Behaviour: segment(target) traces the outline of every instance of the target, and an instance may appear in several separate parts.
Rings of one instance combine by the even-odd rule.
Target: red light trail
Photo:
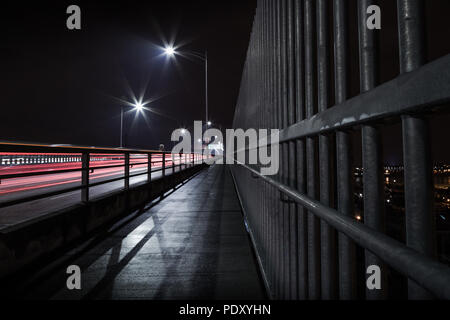
[[[64,173],[51,173],[54,171],[64,170],[81,169],[81,162],[70,160],[72,162],[62,162],[10,165],[0,165],[0,175],[20,174],[34,172],[42,172],[42,175],[26,177],[21,177],[5,179],[1,180],[0,189],[0,195],[2,195],[31,190],[50,187],[72,183],[81,182],[81,172],[77,171]],[[91,183],[103,178],[117,176],[124,173],[124,167],[100,168],[109,166],[124,165],[123,155],[91,155],[90,168],[92,170],[89,175]],[[130,160],[130,174],[136,173],[147,169],[147,157],[139,157],[133,158],[133,154]],[[80,154],[45,154],[47,160],[52,159],[51,161],[68,161],[67,158],[60,158],[63,156],[73,159],[79,158]],[[1,156],[15,156],[15,162],[19,156],[21,162],[39,161],[36,158],[25,161],[25,158],[35,154],[2,153]],[[152,168],[162,168],[162,154],[156,154],[152,156]],[[170,167],[174,163],[179,165],[179,158],[174,162],[170,159],[166,161],[166,167]],[[114,160],[102,160],[109,157],[114,157]],[[42,157],[44,155],[38,154]]]

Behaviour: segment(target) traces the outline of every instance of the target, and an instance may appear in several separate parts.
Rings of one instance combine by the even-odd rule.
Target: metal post
[[[346,2],[341,0],[333,0],[334,30],[334,48],[335,70],[335,103],[339,104],[343,102],[347,99],[348,92],[347,59],[348,54],[347,47],[347,13]],[[352,164],[351,166],[351,146],[350,135],[348,132],[340,131],[336,133],[337,155],[337,189],[338,211],[344,215],[353,216]],[[355,244],[345,235],[339,232],[339,297],[345,300],[356,298],[356,279],[355,256]]]
[[[403,137],[404,172],[405,194],[406,228],[406,241],[408,246],[430,257],[436,257],[435,230],[435,223],[433,215],[433,187],[429,131],[428,121],[424,118],[415,116],[402,115]],[[399,33],[400,61],[400,69],[402,74],[415,70],[425,63],[424,1],[420,0],[397,0]],[[410,299],[427,299],[432,297],[430,293],[409,279],[408,284],[408,295]]]
[[[129,185],[130,167],[130,155],[129,153],[125,153],[124,158],[125,156],[124,173],[124,186],[125,190],[127,190],[129,189]]]
[[[263,28],[262,47],[263,59],[262,63],[263,71],[263,78],[262,82],[263,88],[263,102],[261,115],[262,119],[262,127],[265,129],[269,129],[268,127],[266,115],[268,104],[267,102],[269,98],[268,93],[268,57],[269,51],[267,47],[267,42],[269,21],[267,16],[268,12],[268,4],[267,0],[263,0],[263,14],[262,12],[263,20]],[[263,189],[263,196],[262,194],[263,202],[263,212],[262,216],[263,218],[262,225],[263,241],[262,246],[264,249],[263,264],[265,280],[267,281],[267,273],[269,266],[268,245],[269,241],[268,236],[268,229],[269,225],[268,220],[269,195],[268,194],[269,190],[269,186],[265,183],[261,181]]]
[[[329,100],[330,82],[328,70],[329,66],[328,32],[327,13],[329,0],[318,0],[316,9],[317,15],[317,44],[318,104],[318,111],[323,113],[329,106]],[[337,274],[336,251],[335,235],[334,230],[324,221],[320,220],[321,248],[321,297],[325,300],[336,299],[337,289]],[[331,172],[330,153],[331,147],[329,135],[319,135],[319,142],[320,202],[325,205],[331,207]]]
[[[304,37],[304,15],[303,0],[295,0],[295,50],[296,54],[295,58],[296,78],[295,78],[297,98],[296,103],[296,118],[297,122],[303,120],[305,115],[304,94],[305,96],[304,81],[304,47],[303,43]],[[307,269],[308,265],[307,246],[307,222],[306,211],[303,207],[298,205],[297,223],[298,235],[297,245],[298,251],[298,299],[305,300],[308,296],[308,278]],[[306,170],[305,159],[305,140],[296,140],[297,157],[296,170],[297,190],[302,193],[306,193],[306,183],[305,174]]]
[[[270,124],[272,128],[277,128],[276,97],[276,85],[275,71],[276,67],[275,50],[274,46],[276,38],[276,27],[275,10],[276,6],[275,1],[269,1],[270,5],[270,15],[269,19],[270,27],[270,80],[270,84],[269,88],[270,92],[270,100],[269,110],[271,118]],[[276,223],[277,209],[278,205],[276,201],[277,191],[273,188],[269,187],[271,191],[270,196],[271,203],[270,204],[270,224],[269,229],[270,234],[269,236],[270,240],[269,245],[270,265],[268,273],[269,273],[269,278],[271,293],[271,297],[275,297],[277,285],[276,284],[277,279],[276,274],[276,266],[277,262],[276,249],[277,244],[276,241]]]
[[[208,125],[208,120],[209,122],[208,115],[209,117],[208,112],[208,53],[206,49],[205,54],[205,101],[206,115],[205,113],[206,119],[206,125]]]
[[[90,158],[90,154],[88,153],[82,153],[82,158],[81,156],[82,164],[81,181],[82,185],[81,194],[81,201],[84,202],[88,202],[89,200],[89,172]]]
[[[277,279],[276,281],[277,285],[277,291],[276,295],[278,299],[283,298],[285,278],[284,271],[284,258],[283,225],[283,210],[284,206],[283,202],[279,201],[277,220],[276,222],[277,226],[277,269],[276,273]],[[277,88],[277,96],[276,104],[278,116],[277,127],[282,129],[283,125],[283,117],[282,98],[281,65],[282,67],[281,58],[281,48],[282,44],[281,39],[281,26],[282,22],[281,13],[281,1],[275,1],[277,5],[276,10],[277,10],[276,17],[277,21],[276,42],[275,46],[277,49],[276,56],[277,64],[276,68],[277,72],[276,76],[277,82],[276,84]],[[283,161],[280,161],[280,166],[277,180],[282,181]],[[277,193],[280,200],[284,197],[281,193]],[[281,158],[283,155],[281,151]]]
[[[281,105],[283,109],[282,128],[286,128],[288,125],[289,110],[288,109],[288,76],[287,53],[287,0],[281,0],[281,79]],[[290,207],[288,203],[283,203],[282,233],[283,237],[282,238],[284,250],[283,251],[283,266],[284,270],[283,289],[283,293],[282,297],[285,299],[289,299],[291,281],[290,280],[290,242],[289,244],[290,237],[289,233]],[[289,166],[289,152],[287,142],[280,145],[282,152],[282,182],[286,185],[288,184]],[[284,195],[281,196],[287,202],[289,199]]]
[[[148,158],[147,169],[147,181],[150,182],[151,182],[152,178],[152,153],[148,153],[148,157],[146,158]]]
[[[165,162],[166,155],[164,152],[162,155],[162,177],[164,178],[166,174],[166,160]]]
[[[288,82],[288,120],[287,125],[293,125],[296,121],[296,113],[295,70],[295,36],[294,13],[294,0],[287,0],[287,48],[287,66],[288,72],[287,76]],[[288,224],[289,228],[289,274],[290,290],[288,298],[293,299],[297,299],[297,257],[298,253],[297,244],[297,205],[294,203],[289,203],[289,219]],[[296,145],[295,141],[290,141],[287,146],[288,148],[288,185],[296,189]]]
[[[315,42],[315,28],[314,19],[315,15],[314,6],[315,1],[309,0],[305,0],[305,6],[304,10],[305,18],[305,74],[305,92],[306,118],[311,118],[315,113],[315,102],[314,98],[315,84],[315,58],[314,54]],[[320,298],[320,228],[319,221],[312,212],[308,212],[307,218],[308,230],[308,295],[309,299],[315,300]],[[316,183],[317,177],[316,172],[317,170],[316,163],[316,140],[313,136],[306,139],[306,156],[307,178],[307,194],[312,198],[317,198],[317,187]]]
[[[362,127],[362,138],[364,205],[364,223],[373,229],[385,233],[385,210],[384,195],[383,164],[382,147],[380,134],[378,128],[372,125],[366,125]],[[375,87],[377,83],[378,48],[376,38],[376,30],[369,30],[366,25],[367,9],[370,5],[376,4],[377,0],[358,0],[358,9],[359,41],[360,77],[360,89],[362,93],[369,91]],[[366,299],[370,300],[381,299],[385,299],[387,295],[387,266],[377,257],[367,250],[365,250],[365,263],[366,269],[370,266],[375,265],[380,267],[381,271],[381,290],[370,290],[366,287]]]
[[[123,121],[124,113],[123,106],[121,106],[121,116],[120,120],[121,118],[120,131],[120,146],[122,149],[123,145]]]

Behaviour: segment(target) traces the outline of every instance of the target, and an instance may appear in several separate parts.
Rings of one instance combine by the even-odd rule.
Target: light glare
[[[164,49],[166,55],[171,57],[175,55],[175,49],[171,46],[169,46]]]
[[[141,102],[137,102],[135,105],[135,108],[139,111],[141,111],[142,110],[144,106]]]

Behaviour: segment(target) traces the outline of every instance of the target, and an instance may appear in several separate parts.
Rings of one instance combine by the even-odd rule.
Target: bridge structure
[[[206,156],[193,153],[177,155],[160,151],[0,143],[0,273],[4,294],[18,297],[59,299],[136,298],[156,299],[225,298],[295,300],[368,299],[408,298],[413,299],[450,299],[450,268],[438,255],[433,189],[433,166],[430,155],[429,118],[443,112],[450,101],[450,54],[434,61],[426,61],[423,0],[397,0],[400,75],[385,83],[379,83],[377,75],[380,67],[376,30],[367,29],[367,8],[377,3],[372,0],[358,0],[357,12],[350,12],[344,0],[258,0],[233,123],[235,129],[281,129],[279,142],[269,141],[257,147],[257,151],[276,143],[279,147],[280,170],[273,176],[261,175],[262,166],[237,162],[225,165],[205,165]],[[392,170],[404,180],[404,209],[399,228],[405,230],[404,240],[387,231],[386,171]],[[402,123],[403,166],[387,169],[383,162],[381,133],[386,123]],[[349,18],[357,19],[358,34],[360,95],[349,97]],[[66,286],[66,266],[75,264],[82,267],[85,284],[81,290],[69,291]],[[362,167],[356,170],[352,160],[355,150],[352,134],[361,131]],[[355,209],[355,175],[362,179],[362,210]],[[375,287],[368,285],[371,274],[378,275]],[[255,147],[246,144],[246,154]]]

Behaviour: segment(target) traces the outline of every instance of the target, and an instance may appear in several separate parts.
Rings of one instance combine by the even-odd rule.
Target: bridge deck
[[[58,299],[100,298],[127,299],[264,299],[264,289],[257,271],[257,266],[243,222],[242,214],[229,171],[226,167],[217,165],[203,171],[159,202],[110,231],[107,237],[93,244],[74,250],[66,255],[57,272],[53,271],[51,279],[43,276],[45,283],[31,291],[27,289],[30,295]],[[70,291],[65,288],[67,276],[64,269],[70,264],[80,265],[82,272],[82,291]]]

